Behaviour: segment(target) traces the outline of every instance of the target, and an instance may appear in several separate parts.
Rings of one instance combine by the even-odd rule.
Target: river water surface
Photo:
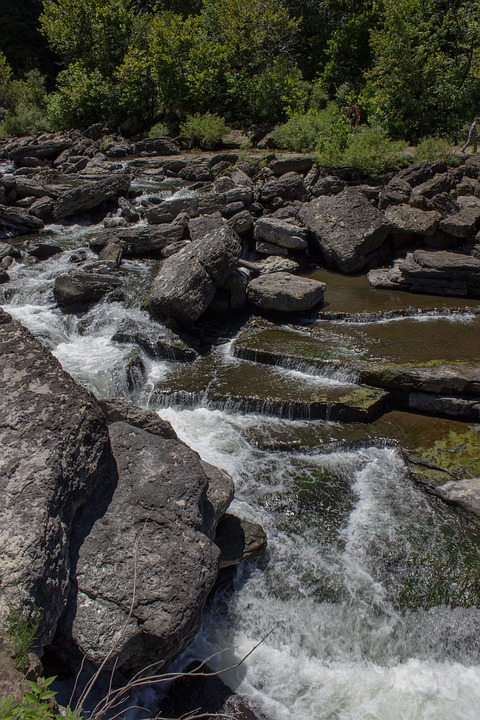
[[[40,338],[73,376],[99,396],[127,396],[140,405],[153,407],[203,459],[228,471],[235,481],[234,513],[263,525],[268,537],[268,553],[260,562],[243,565],[235,577],[234,587],[219,593],[209,606],[200,633],[184,655],[184,661],[213,656],[209,664],[219,670],[235,664],[258,643],[263,641],[241,666],[221,676],[262,717],[272,720],[477,720],[480,716],[480,584],[478,531],[445,506],[429,498],[410,482],[401,452],[377,435],[376,441],[352,445],[342,425],[234,412],[227,408],[212,408],[199,397],[187,405],[160,402],[154,389],[174,375],[178,387],[189,374],[188,365],[143,356],[145,373],[137,384],[125,372],[134,346],[111,340],[126,317],[154,335],[162,330],[141,308],[140,295],[152,272],[152,263],[127,260],[126,301],[101,302],[82,313],[62,312],[55,304],[52,291],[55,276],[71,268],[70,251],[83,246],[91,228],[72,227],[68,232],[56,227],[56,239],[67,248],[63,254],[29,267],[15,264],[9,271],[13,280],[3,288],[2,306]],[[478,303],[369,290],[364,278],[346,278],[323,273],[327,286],[325,310],[343,312],[406,310],[404,315],[370,321],[318,321],[318,325],[373,359],[480,359]],[[306,383],[337,383],[336,377],[314,377],[299,370],[275,368],[276,373],[295,373]],[[227,343],[214,349],[217,365],[239,364]],[[334,438],[334,443],[303,445],[307,434]]]

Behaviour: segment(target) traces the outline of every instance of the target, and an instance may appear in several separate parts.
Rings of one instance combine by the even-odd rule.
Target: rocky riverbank
[[[346,354],[314,331],[292,332],[277,325],[295,319],[321,317],[326,285],[310,275],[316,265],[347,274],[367,273],[372,287],[471,299],[476,313],[480,294],[480,161],[476,156],[459,158],[456,168],[440,163],[419,163],[385,179],[364,178],[348,168],[329,176],[306,156],[228,150],[219,153],[185,154],[169,139],[129,142],[100,136],[98,127],[83,133],[12,140],[1,144],[0,193],[0,282],[8,299],[12,268],[33,266],[65,252],[51,226],[96,221],[86,250],[70,250],[68,268],[51,280],[55,301],[66,314],[79,315],[100,300],[116,302],[133,292],[140,295],[158,329],[154,337],[139,323],[124,319],[112,340],[137,346],[147,356],[191,364],[190,391],[170,378],[157,383],[152,396],[167,403],[178,392],[201,397],[213,407],[235,406],[243,411],[361,423],[367,423],[391,409],[476,422],[480,417],[479,352],[466,362],[378,362]],[[0,424],[5,451],[1,460],[4,481],[2,589],[8,602],[18,597],[23,607],[42,611],[38,649],[51,645],[69,662],[85,655],[94,668],[107,659],[128,677],[154,660],[164,667],[189,643],[198,628],[205,603],[222,568],[233,565],[266,545],[261,529],[225,514],[233,494],[228,475],[202,462],[158,416],[119,399],[99,400],[75,383],[48,351],[5,312],[0,323],[1,388],[4,399]],[[314,388],[270,383],[271,366],[293,367],[296,362],[321,373],[324,368],[341,368],[351,374],[350,386],[321,393]],[[444,499],[478,515],[479,478],[451,483],[448,466],[436,485],[417,471],[417,478]],[[216,367],[213,381],[208,353],[228,327],[244,328],[234,341],[233,355],[252,362],[250,369]],[[140,352],[132,356],[125,371],[132,386],[146,373]],[[139,285],[129,275],[131,259],[145,263],[147,280]]]

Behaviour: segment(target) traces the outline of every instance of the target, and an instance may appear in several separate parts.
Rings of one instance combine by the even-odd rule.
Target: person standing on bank
[[[471,125],[469,129],[468,139],[464,145],[461,149],[461,152],[464,152],[468,145],[471,144],[473,147],[473,152],[476,153],[477,151],[477,139],[478,141],[477,132],[477,127],[480,123],[480,117],[477,117]]]

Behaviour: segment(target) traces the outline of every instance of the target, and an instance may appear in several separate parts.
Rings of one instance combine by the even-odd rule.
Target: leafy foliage
[[[32,610],[28,610],[21,605],[8,602],[7,605],[8,609],[5,618],[5,632],[12,642],[15,655],[16,666],[22,672],[25,668],[27,663],[28,653],[33,650],[36,633],[41,621],[41,613],[36,609]]]
[[[64,717],[67,720],[81,720],[81,714],[77,714],[68,708],[60,714],[58,707],[55,701],[56,692],[50,689],[55,677],[39,678],[37,682],[29,681],[30,690],[25,693],[20,702],[15,702],[12,697],[8,697],[0,698],[0,717],[4,720],[55,720],[60,717]]]
[[[220,144],[224,136],[229,131],[223,118],[211,113],[205,113],[204,115],[198,114],[187,116],[185,120],[180,126],[180,137],[187,141],[192,146],[198,146],[205,149],[208,149]]]

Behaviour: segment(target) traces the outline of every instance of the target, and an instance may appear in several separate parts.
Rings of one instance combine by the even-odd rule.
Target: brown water
[[[307,276],[327,284],[324,298],[324,311],[353,313],[370,312],[385,312],[415,309],[426,311],[437,310],[447,310],[472,308],[480,312],[480,300],[434,296],[434,295],[415,294],[403,291],[382,290],[373,288],[369,285],[366,275],[345,275],[322,269],[318,269]]]

